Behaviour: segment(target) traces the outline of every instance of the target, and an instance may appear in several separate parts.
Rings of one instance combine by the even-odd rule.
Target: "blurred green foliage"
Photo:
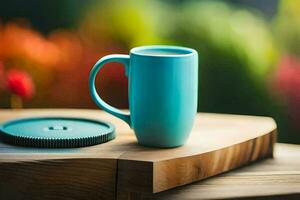
[[[291,53],[300,56],[300,1],[290,0],[281,0],[279,6],[279,11],[274,20],[274,35],[275,35],[277,40],[276,40],[281,47],[281,50],[285,53]]]
[[[160,18],[166,10],[161,7],[164,4],[161,4],[157,1],[151,1],[141,0],[137,1],[131,0],[124,1],[108,0],[98,2],[89,9],[84,20],[81,24],[81,29],[84,33],[84,35],[88,35],[97,42],[102,42],[106,40],[113,40],[127,49],[138,45],[157,44],[164,43],[167,42],[160,37],[162,28],[163,28],[164,24],[160,23]]]
[[[273,108],[270,97],[267,92],[270,72],[274,69],[277,58],[277,50],[274,45],[272,36],[265,23],[262,18],[244,9],[233,8],[222,2],[194,2],[186,5],[180,9],[176,26],[171,36],[179,43],[183,45],[190,46],[198,50],[200,55],[200,72],[199,107],[201,111],[238,113],[251,114],[270,114]]]

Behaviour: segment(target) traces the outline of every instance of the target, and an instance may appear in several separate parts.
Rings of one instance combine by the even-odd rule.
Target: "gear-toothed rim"
[[[67,148],[82,147],[94,145],[104,143],[114,139],[115,137],[115,129],[113,125],[109,123],[96,120],[85,119],[65,117],[41,117],[39,118],[25,118],[9,121],[4,124],[0,127],[0,139],[4,142],[10,144],[22,146],[32,147],[47,148]],[[19,136],[10,134],[4,131],[4,127],[9,124],[15,123],[19,121],[30,120],[34,120],[36,119],[50,119],[79,120],[90,121],[95,122],[108,127],[108,130],[104,133],[99,133],[99,135],[94,136],[90,136],[78,138],[47,138],[28,136]]]

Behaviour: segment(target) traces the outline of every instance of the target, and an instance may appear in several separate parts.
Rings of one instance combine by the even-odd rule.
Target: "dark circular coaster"
[[[59,117],[37,117],[35,118],[26,118],[9,121],[3,124],[0,128],[0,135],[2,140],[7,143],[15,145],[48,148],[64,148],[81,147],[99,144],[109,141],[115,138],[115,129],[113,125],[109,123],[101,121],[81,118]]]

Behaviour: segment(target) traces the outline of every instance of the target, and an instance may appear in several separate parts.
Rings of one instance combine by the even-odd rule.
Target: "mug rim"
[[[186,57],[197,54],[197,51],[191,48],[179,46],[169,45],[145,45],[147,46],[143,46],[135,47],[130,50],[130,54],[146,57],[172,57],[170,58],[179,57]],[[167,50],[167,49],[171,50],[175,51],[173,50],[184,52],[179,54],[174,55],[168,54],[158,55],[143,53],[140,51],[147,50]]]

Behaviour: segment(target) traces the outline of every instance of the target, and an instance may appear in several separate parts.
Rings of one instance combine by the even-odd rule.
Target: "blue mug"
[[[139,144],[152,147],[161,147],[165,148],[181,146],[185,143],[192,129],[197,110],[198,72],[198,55],[196,51],[192,49],[183,47],[158,45],[160,46],[144,46],[131,49],[130,55],[115,54],[102,57],[94,66],[91,71],[90,76],[89,83],[91,95],[96,104],[102,109],[126,122],[134,131]],[[129,80],[129,114],[118,109],[104,102],[98,94],[95,87],[95,79],[98,72],[104,64],[110,62],[118,62],[124,64],[126,75]]]

